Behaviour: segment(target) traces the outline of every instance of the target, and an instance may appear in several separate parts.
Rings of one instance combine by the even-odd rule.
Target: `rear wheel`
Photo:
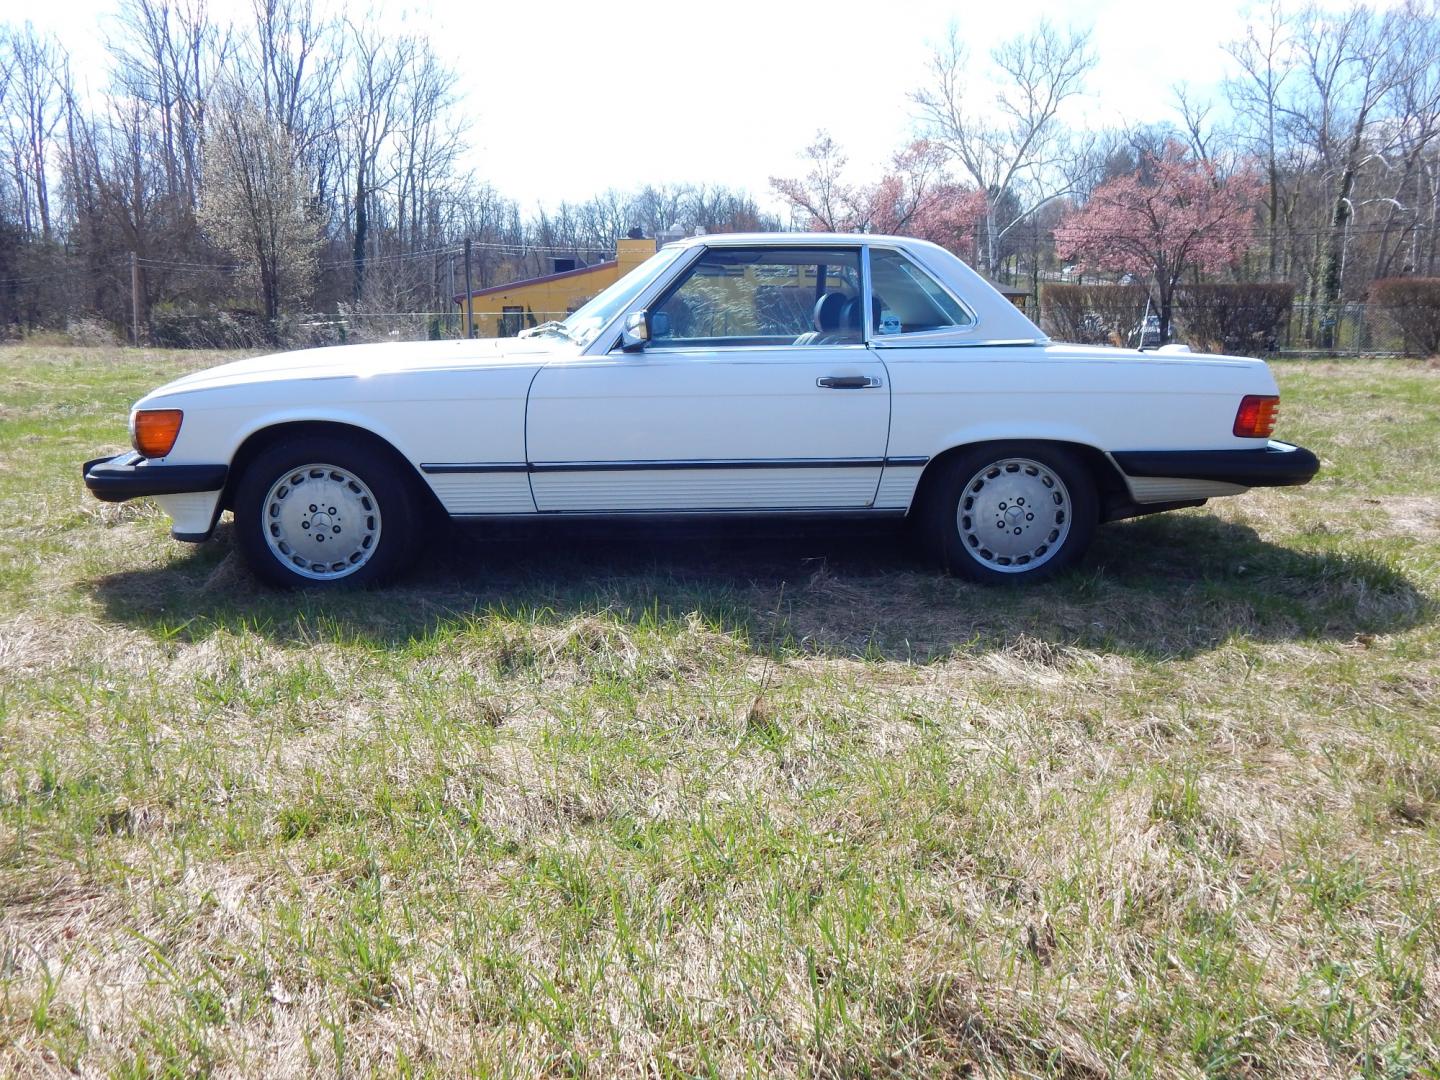
[[[924,513],[924,528],[949,572],[984,584],[1048,578],[1078,563],[1092,540],[1099,515],[1094,480],[1081,461],[1062,448],[1032,443],[996,443],[978,447],[953,459],[935,485]]]
[[[282,587],[314,587],[361,586],[386,581],[411,562],[422,512],[409,476],[385,453],[325,436],[306,436],[278,443],[262,452],[246,470],[237,488],[235,503],[236,530],[240,551],[253,571],[268,583]]]

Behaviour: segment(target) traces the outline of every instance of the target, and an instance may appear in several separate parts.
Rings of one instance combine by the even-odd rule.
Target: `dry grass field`
[[[150,386],[215,356],[16,347],[0,350],[0,1074],[646,1076],[1440,1077],[1440,366],[1395,361],[1276,364],[1285,397],[1280,433],[1319,452],[1326,469],[1314,484],[1105,528],[1080,572],[1038,589],[986,591],[937,575],[891,533],[600,530],[466,532],[441,537],[421,570],[388,592],[320,596],[263,592],[237,566],[226,537],[197,548],[171,543],[155,506],[97,504],[82,491],[78,463],[122,445],[127,404]]]

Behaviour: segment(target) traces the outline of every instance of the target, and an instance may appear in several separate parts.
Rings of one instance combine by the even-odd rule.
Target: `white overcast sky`
[[[410,0],[408,15],[396,15],[405,0],[392,0],[386,20],[428,35],[456,69],[472,123],[468,136],[475,171],[527,210],[564,199],[577,201],[610,187],[630,189],[648,182],[702,181],[744,187],[769,205],[768,177],[802,172],[797,155],[822,127],[847,149],[858,175],[877,166],[914,134],[914,116],[906,95],[924,79],[928,52],[953,19],[971,44],[973,62],[983,71],[989,48],[1046,17],[1059,26],[1091,27],[1099,62],[1074,117],[1100,125],[1171,118],[1172,84],[1185,80],[1200,97],[1216,97],[1230,63],[1222,45],[1246,34],[1249,6],[1143,0],[1022,0],[957,3],[952,0],[810,0],[633,0],[629,2],[511,3]],[[66,0],[14,13],[56,33],[76,57],[76,71],[96,73],[103,63],[102,41],[113,0]],[[216,15],[249,10],[248,0],[210,0]]]

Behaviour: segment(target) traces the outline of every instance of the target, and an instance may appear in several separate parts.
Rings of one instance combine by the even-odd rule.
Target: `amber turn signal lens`
[[[143,410],[135,413],[133,442],[134,448],[147,458],[157,458],[167,456],[173,447],[180,431],[183,414],[181,410]]]
[[[1242,400],[1236,415],[1233,430],[1235,436],[1245,438],[1269,438],[1273,433],[1278,415],[1279,396],[1246,395]]]

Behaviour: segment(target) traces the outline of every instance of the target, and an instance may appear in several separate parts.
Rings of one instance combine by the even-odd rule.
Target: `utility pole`
[[[449,321],[449,316],[454,313],[449,312],[449,307],[455,305],[455,292],[454,255],[453,250],[447,255],[447,279],[446,298],[447,312],[445,325],[448,335],[448,329],[452,325]]]
[[[129,255],[131,278],[132,304],[132,345],[138,347],[140,343],[139,336],[140,306],[140,281],[137,254],[132,250]]]
[[[471,257],[472,243],[471,238],[466,237],[464,247],[464,271],[466,295],[466,338],[474,338],[473,313],[473,291],[471,281]]]

